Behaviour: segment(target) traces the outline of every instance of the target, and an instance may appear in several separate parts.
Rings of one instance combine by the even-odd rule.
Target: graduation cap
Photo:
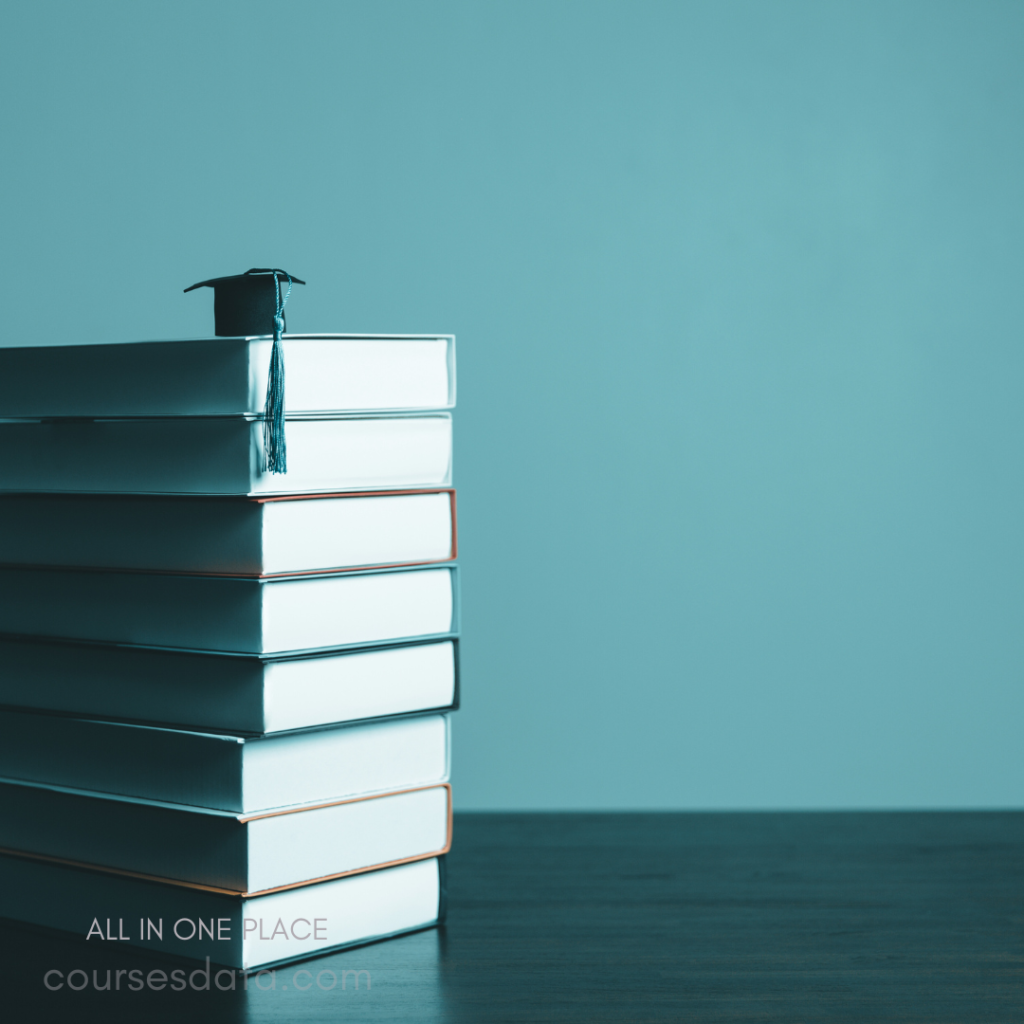
[[[264,448],[262,469],[266,472],[280,474],[287,473],[284,408],[284,392],[285,376],[282,343],[282,335],[285,330],[284,308],[294,284],[306,284],[279,268],[253,268],[242,274],[206,280],[184,289],[186,293],[201,287],[211,287],[214,291],[215,335],[230,337],[274,334],[263,421]],[[288,283],[283,297],[281,291],[282,280]]]
[[[211,279],[193,285],[183,290],[187,292],[203,287],[211,287],[214,291],[215,335],[232,337],[275,334],[275,317],[284,317],[283,308],[288,296],[281,298],[281,282],[287,280],[289,292],[292,284],[305,284],[305,282],[279,269],[253,268],[242,274]],[[282,321],[281,331],[286,330]]]

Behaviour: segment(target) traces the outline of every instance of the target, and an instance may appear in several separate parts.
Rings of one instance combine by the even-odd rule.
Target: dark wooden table
[[[459,816],[449,865],[450,905],[448,926],[312,961],[317,970],[364,971],[357,991],[349,974],[345,989],[298,991],[288,983],[297,966],[278,971],[273,990],[230,993],[48,993],[41,984],[45,970],[111,966],[80,939],[61,939],[8,926],[0,928],[3,1019],[20,1022],[288,1022],[325,1021],[482,1022],[500,1021],[661,1022],[994,1022],[1024,1022],[1024,812],[940,813],[588,814],[479,814]],[[119,951],[117,967],[154,966],[147,956]]]

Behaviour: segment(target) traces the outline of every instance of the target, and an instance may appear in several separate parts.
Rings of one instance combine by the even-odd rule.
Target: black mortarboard
[[[284,313],[279,290],[283,280],[295,284],[306,284],[281,269],[252,268],[243,274],[212,279],[197,283],[183,290],[187,292],[202,287],[211,287],[214,291],[215,335],[231,337],[258,335],[270,335],[275,333],[275,317],[279,312],[283,320]]]

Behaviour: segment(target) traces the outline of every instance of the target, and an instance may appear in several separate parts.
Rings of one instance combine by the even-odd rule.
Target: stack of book
[[[285,335],[287,474],[264,473],[262,411],[273,341],[264,337],[0,350],[0,917],[78,934],[91,943],[135,945],[246,971],[432,925],[444,916],[444,860],[451,841],[449,712],[458,706],[458,600],[455,499],[451,484],[454,339],[446,336]]]

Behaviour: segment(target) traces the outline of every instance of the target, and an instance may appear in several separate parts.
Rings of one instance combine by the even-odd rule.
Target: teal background
[[[459,808],[756,808],[1021,806],[1024,578],[1022,272],[1024,268],[1024,6],[1016,2],[432,2],[155,2],[7,4],[1,41],[3,343],[97,341],[204,335],[213,327],[208,294],[181,294],[191,282],[260,265],[283,266],[307,280],[287,309],[292,331],[455,332],[460,340],[457,460],[464,572],[464,708],[456,722],[456,795]]]

